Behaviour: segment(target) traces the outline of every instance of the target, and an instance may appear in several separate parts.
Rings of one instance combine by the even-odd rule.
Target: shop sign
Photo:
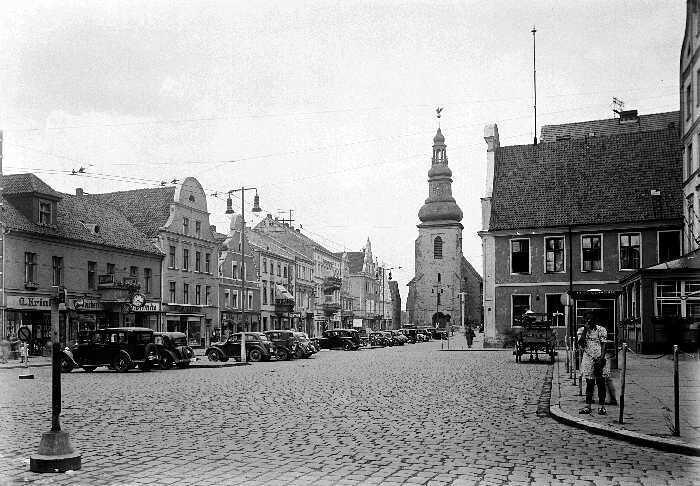
[[[197,306],[177,305],[167,305],[166,310],[168,312],[178,313],[185,314],[200,314],[204,311],[202,308]]]
[[[97,311],[103,311],[104,307],[101,301],[95,299],[85,298],[79,297],[81,298],[68,298],[68,308],[73,309],[77,311],[88,311],[92,312]]]
[[[51,304],[49,296],[23,296],[7,295],[7,308],[12,309],[44,310],[49,311],[51,310]]]
[[[145,302],[142,306],[138,307],[132,307],[133,312],[161,312],[161,302]]]

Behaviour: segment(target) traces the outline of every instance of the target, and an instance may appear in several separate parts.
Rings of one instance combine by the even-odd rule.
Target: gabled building
[[[380,285],[378,277],[378,269],[373,256],[369,237],[363,251],[338,253],[336,255],[347,260],[347,272],[343,276],[343,280],[347,282],[349,292],[352,297],[352,306],[353,326],[358,327],[378,329],[382,328],[380,309]]]
[[[133,225],[147,236],[165,255],[162,265],[161,293],[163,301],[162,306],[166,330],[184,332],[191,346],[204,346],[211,335],[220,327],[218,297],[219,280],[217,275],[218,243],[210,225],[206,195],[200,183],[195,178],[189,177],[176,186],[133,190],[99,194],[88,196],[97,204],[107,204],[120,211]]]
[[[153,243],[150,238],[136,227],[117,209],[94,200],[79,188],[74,196],[57,192],[33,173],[0,176],[2,191],[0,198],[0,227],[2,231],[2,287],[0,291],[0,306],[2,310],[2,335],[17,335],[20,328],[26,327],[31,334],[33,355],[50,351],[51,330],[50,299],[58,289],[65,289],[66,300],[59,308],[59,340],[64,345],[74,342],[79,331],[111,326],[143,326],[157,330],[162,327],[161,304],[161,263],[164,255]],[[141,305],[140,299],[132,299],[137,294],[142,294],[145,302]]]
[[[616,303],[621,287],[619,281],[638,269],[676,258],[681,254],[681,149],[676,115],[665,113],[640,117],[629,110],[616,119],[543,127],[542,144],[500,147],[497,125],[486,126],[487,160],[486,192],[482,200],[482,238],[484,261],[484,281],[483,298],[486,345],[501,346],[510,342],[521,315],[527,310],[547,314],[561,329],[558,335],[572,334],[587,309],[602,307],[602,317],[613,340],[616,336],[615,323],[621,318]]]

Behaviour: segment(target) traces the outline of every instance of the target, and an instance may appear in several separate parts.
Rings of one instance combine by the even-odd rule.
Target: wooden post
[[[620,378],[620,386],[619,409],[619,417],[618,422],[621,424],[625,423],[623,417],[624,411],[625,383],[626,381],[626,359],[628,344],[623,342],[622,349],[622,364]]]
[[[674,345],[673,348],[674,374],[674,427],[673,436],[680,436],[679,409],[679,371],[678,364],[679,352],[678,345]]]

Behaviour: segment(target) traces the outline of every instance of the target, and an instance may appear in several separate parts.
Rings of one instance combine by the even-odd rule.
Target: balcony
[[[329,315],[334,314],[340,310],[342,306],[338,300],[334,299],[334,296],[330,295],[324,295],[324,298],[321,303],[321,306],[325,314]]]
[[[330,294],[336,290],[340,290],[342,282],[340,278],[334,277],[326,277],[322,284],[322,290],[324,294]]]

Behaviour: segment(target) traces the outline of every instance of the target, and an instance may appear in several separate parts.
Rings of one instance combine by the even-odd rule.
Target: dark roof
[[[170,215],[170,203],[174,202],[175,186],[141,189],[89,195],[92,199],[118,208],[136,227],[148,236],[156,236],[161,228],[166,224]]]
[[[636,121],[626,122],[620,122],[620,118],[614,118],[570,123],[555,125],[546,125],[542,127],[540,141],[544,143],[557,141],[564,137],[575,138],[588,138],[592,132],[594,137],[615,135],[629,133],[661,130],[666,129],[673,124],[678,133],[680,125],[680,115],[679,111],[643,115],[639,115]]]
[[[682,149],[676,129],[664,130],[528,145],[499,147],[496,151],[493,194],[490,223],[490,231],[524,228],[537,228],[572,225],[634,223],[674,219],[681,219],[682,197]],[[660,191],[660,195],[651,195],[652,190]]]
[[[30,220],[10,202],[0,196],[2,203],[2,222],[10,229],[52,237],[86,242],[120,249],[140,251],[159,255],[163,255],[145,234],[140,231],[133,225],[117,210],[105,204],[96,204],[94,200],[87,197],[53,192],[60,198],[57,203],[56,224],[52,226],[40,225]],[[92,225],[99,225],[99,232],[91,231]],[[0,184],[3,184],[8,176],[0,177]]]
[[[312,248],[316,247],[319,251],[324,252],[330,255],[334,255],[334,253],[294,228],[276,221],[270,225],[266,224],[270,221],[269,217],[257,224],[254,230],[263,232],[276,240],[284,246],[286,246],[300,253],[313,260],[313,252]]]
[[[20,174],[2,175],[2,189],[0,192],[4,195],[12,195],[30,193],[34,193],[52,196],[56,198],[61,198],[60,194],[39,178],[32,173],[24,173]]]
[[[358,252],[347,252],[348,263],[349,269],[351,273],[359,273],[363,271],[365,253],[362,251]]]
[[[258,230],[253,229],[246,232],[246,238],[249,244],[263,250],[269,251],[277,255],[290,260],[294,260],[294,254],[280,242],[268,235]]]
[[[652,271],[682,270],[693,271],[700,271],[700,250],[696,250],[677,259],[652,266],[643,270]]]

